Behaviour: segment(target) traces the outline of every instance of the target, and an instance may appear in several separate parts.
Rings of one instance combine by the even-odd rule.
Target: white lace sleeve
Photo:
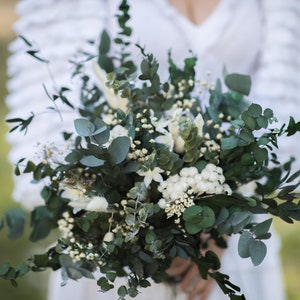
[[[294,116],[296,120],[300,120],[300,112],[299,108],[300,102],[300,0],[263,0],[262,4],[264,23],[264,36],[259,65],[256,73],[254,77],[254,96],[261,100],[264,106],[273,108],[274,112],[280,123],[284,123],[288,122],[289,116]],[[281,152],[280,156],[287,160],[292,154],[298,160],[297,167],[300,168],[299,141],[299,136],[295,136],[282,140],[280,143]]]
[[[101,0],[24,0],[19,2],[16,8],[20,17],[14,28],[17,35],[21,35],[33,43],[35,48],[41,51],[37,54],[51,62],[47,65],[42,63],[29,56],[26,52],[27,48],[25,44],[20,38],[15,40],[10,46],[11,56],[8,61],[8,73],[11,78],[8,83],[8,91],[7,104],[10,110],[8,118],[13,118],[17,117],[26,118],[30,116],[30,112],[38,113],[45,112],[46,108],[53,105],[46,95],[43,87],[43,83],[52,95],[56,86],[76,87],[76,82],[71,80],[72,65],[68,62],[79,49],[86,50],[94,50],[88,40],[96,41],[107,21],[108,13],[108,1]],[[8,140],[11,145],[11,151],[8,159],[15,164],[20,158],[24,157],[34,160],[38,148],[36,145],[50,142],[59,143],[59,132],[72,129],[74,116],[70,113],[64,113],[62,121],[58,113],[49,112],[35,118],[26,135],[16,131],[8,135]],[[13,198],[29,209],[42,200],[39,195],[40,185],[29,184],[32,176],[26,176],[15,177],[15,186],[13,194]],[[76,104],[77,93],[72,91],[69,96]],[[66,106],[59,105],[60,110],[66,110]]]

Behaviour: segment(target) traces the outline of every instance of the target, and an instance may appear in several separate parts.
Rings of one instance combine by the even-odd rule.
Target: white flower
[[[179,108],[175,105],[173,105],[171,109],[167,111],[165,111],[166,116],[171,119],[179,120],[182,115],[183,111],[183,109],[181,108]]]
[[[80,187],[73,187],[63,186],[64,191],[63,191],[61,196],[64,198],[66,198],[72,200],[70,201],[76,203],[74,202],[84,203],[88,201],[88,198],[85,192],[84,188]],[[78,207],[77,205],[76,207]]]
[[[138,170],[137,172],[140,176],[144,176],[144,183],[147,188],[153,180],[157,182],[162,182],[163,180],[163,178],[160,173],[164,172],[165,171],[158,167],[156,167],[152,170],[150,170],[150,169],[146,171],[142,170]]]
[[[110,132],[110,139],[111,141],[118,137],[123,136],[127,136],[128,134],[128,130],[124,127],[120,125],[117,125],[113,127]]]
[[[81,209],[89,211],[103,212],[107,212],[108,204],[107,200],[103,197],[97,196],[90,197],[86,194],[86,190],[82,187],[78,186],[78,187],[69,186],[65,184],[64,184],[59,188],[63,189],[62,196],[62,197],[66,198],[70,200],[68,204],[72,207],[77,209]]]
[[[165,209],[167,205],[167,201],[163,198],[161,198],[158,202],[158,204],[161,209]]]
[[[177,120],[172,120],[168,126],[168,129],[169,131],[172,135],[174,142],[174,151],[178,153],[183,153],[185,149],[184,148],[185,143],[181,136],[179,134],[179,124]]]
[[[238,187],[237,192],[244,196],[245,197],[250,197],[254,195],[257,187],[257,185],[255,181],[252,181],[248,183],[240,186]]]
[[[201,114],[198,114],[194,120],[195,123],[198,129],[198,134],[201,138],[203,135],[203,128],[204,122],[203,118]]]
[[[96,61],[93,61],[93,68],[95,73],[102,84],[103,91],[105,98],[109,104],[113,109],[121,109],[125,112],[127,111],[127,107],[128,99],[126,98],[121,97],[121,93],[115,94],[114,90],[106,86],[107,79],[107,75],[105,72],[99,65]]]
[[[151,109],[150,111],[150,117],[152,125],[155,127],[156,131],[161,133],[165,134],[166,130],[165,128],[167,127],[170,121],[168,120],[164,117],[163,116],[158,120],[154,117],[154,113]]]
[[[86,210],[90,211],[103,212],[107,212],[108,204],[106,198],[98,196],[93,196],[95,197],[90,198],[90,200],[87,205]]]
[[[103,242],[107,243],[113,241],[115,236],[114,237],[114,233],[112,232],[108,232],[104,235],[103,240]]]
[[[185,143],[181,136],[178,136],[175,141],[174,151],[177,153],[182,153],[186,150],[185,149],[184,147]]]
[[[155,141],[156,143],[165,145],[170,149],[168,150],[172,152],[174,147],[174,141],[172,135],[168,132],[165,133],[167,134],[159,136],[155,138]]]
[[[179,134],[179,124],[177,120],[173,120],[169,123],[168,127],[168,131],[174,136],[172,137],[177,137]]]

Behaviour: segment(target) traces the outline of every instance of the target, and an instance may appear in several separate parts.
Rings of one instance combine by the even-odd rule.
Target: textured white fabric
[[[252,93],[255,101],[259,101],[263,106],[272,107],[282,122],[286,122],[290,113],[300,120],[299,106],[300,68],[300,0],[222,0],[213,13],[201,25],[195,25],[183,16],[165,0],[131,0],[131,25],[134,29],[133,40],[146,48],[146,52],[153,52],[159,61],[161,68],[160,75],[165,80],[167,76],[167,51],[172,48],[172,57],[179,65],[192,52],[198,56],[197,76],[202,79],[206,78],[208,71],[212,72],[211,80],[221,76],[225,65],[229,72],[238,72],[251,74],[254,82]],[[33,41],[43,57],[51,61],[49,68],[57,84],[51,80],[48,68],[24,54],[24,45],[19,39],[12,43],[10,47],[12,54],[8,62],[9,74],[12,78],[8,85],[10,94],[6,101],[11,110],[9,117],[26,117],[28,111],[39,112],[52,103],[45,96],[42,83],[52,92],[56,85],[77,86],[69,78],[71,67],[68,61],[78,49],[92,49],[86,40],[97,40],[100,31],[106,26],[113,36],[118,31],[113,17],[119,0],[21,0],[17,8],[20,18],[15,27],[15,32]],[[284,300],[280,264],[278,257],[279,245],[276,237],[269,241],[267,260],[259,267],[254,269],[249,261],[240,259],[237,254],[236,238],[230,239],[230,245],[223,259],[223,271],[231,273],[233,282],[241,286],[248,300]],[[30,146],[39,142],[43,143],[50,141],[60,142],[57,136],[58,132],[72,128],[72,114],[66,114],[62,122],[57,114],[42,114],[42,123],[37,119],[25,138],[18,133],[9,135],[8,139],[12,146],[10,161],[15,162],[22,157],[34,157],[35,148]],[[59,288],[59,273],[53,276],[49,291],[49,300],[117,299],[116,291],[105,294],[95,293],[96,285],[90,281],[77,283],[71,282],[64,288]],[[39,186],[31,185],[22,177],[16,179],[14,198],[28,208],[40,201],[38,194]],[[144,291],[137,299],[186,299],[185,295],[175,292],[173,287],[160,284]],[[293,145],[285,142],[285,155],[296,154],[298,142],[293,139]],[[216,287],[209,300],[226,299]],[[132,45],[132,51],[138,60],[139,51]],[[74,92],[69,95],[76,102],[77,96]],[[59,106],[63,111],[67,108]]]

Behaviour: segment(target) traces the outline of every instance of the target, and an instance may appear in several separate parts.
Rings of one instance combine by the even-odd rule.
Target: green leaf
[[[123,285],[124,286],[120,286],[118,289],[118,291],[117,291],[119,296],[121,297],[125,297],[126,296],[128,292],[127,291],[127,287]]]
[[[253,237],[251,233],[247,231],[243,231],[243,232],[240,236],[238,244],[238,252],[240,256],[240,257],[245,258],[250,257],[250,252],[249,248],[250,244],[250,241],[253,240]]]
[[[289,122],[287,130],[286,128],[287,136],[295,135],[294,134],[299,131],[300,131],[300,121],[296,123],[293,117],[290,117]]]
[[[193,234],[194,234],[201,231],[202,229],[207,228],[213,225],[214,225],[215,220],[215,216],[214,211],[210,208],[206,206],[200,207],[202,206],[195,205],[186,209],[183,214],[183,218],[185,222],[185,226],[188,233]]]
[[[251,78],[249,75],[245,75],[234,73],[232,74],[228,74],[225,78],[225,83],[229,89],[230,89],[244,95],[249,95],[251,86]]]
[[[99,66],[108,74],[114,72],[114,67],[113,60],[109,57],[107,55],[99,54],[98,61]]]
[[[47,255],[45,254],[41,254],[43,255],[34,255],[33,260],[34,264],[38,267],[40,268],[44,268],[48,266],[49,260]]]
[[[21,209],[17,208],[13,208],[8,210],[5,213],[5,220],[9,230],[8,235],[9,238],[14,240],[17,239],[23,235],[26,217],[24,212]]]
[[[73,150],[72,152],[66,155],[65,160],[67,162],[72,163],[70,164],[75,163],[81,159],[83,155],[82,154],[82,153],[77,150]]]
[[[134,215],[132,214],[128,214],[125,219],[126,224],[130,226],[134,226],[136,222],[136,219]]]
[[[6,275],[10,268],[10,267],[9,263],[5,263],[2,265],[0,265],[0,276],[2,276]]]
[[[264,234],[268,233],[269,230],[272,223],[272,218],[269,219],[264,221],[263,222],[256,225],[254,227],[252,231],[256,236],[264,235]]]
[[[155,242],[157,239],[157,238],[156,234],[152,231],[148,231],[145,238],[147,244],[151,244]]]
[[[20,277],[24,275],[30,271],[31,269],[26,263],[22,263],[20,264],[15,267],[15,271],[17,272],[19,277]]]
[[[265,117],[269,119],[270,118],[274,117],[274,114],[272,110],[268,108],[266,109],[265,109],[263,114],[264,116]]]
[[[95,129],[95,128],[94,124],[89,121],[89,120],[81,118],[82,119],[78,119],[74,120],[74,124],[76,131],[79,136],[82,136],[87,137],[92,135]]]
[[[249,106],[249,107],[247,111],[246,112],[248,116],[255,117],[257,118],[261,116],[262,113],[262,109],[260,105],[253,103]]]
[[[268,158],[268,151],[264,148],[260,148],[258,147],[254,149],[253,154],[254,152],[254,157],[257,162],[261,163],[267,160]]]
[[[117,276],[118,275],[114,272],[109,272],[105,274],[107,275],[106,276],[109,281],[114,282]]]
[[[108,291],[114,287],[113,285],[109,283],[107,278],[105,277],[101,277],[97,282],[97,284],[101,287],[101,291],[105,292]]]
[[[254,239],[250,241],[249,248],[251,259],[252,262],[254,266],[256,266],[260,264],[263,260],[265,257],[267,252],[267,248],[265,244],[261,241],[257,240],[255,240]]]
[[[110,37],[106,30],[103,30],[102,34],[101,35],[100,43],[99,48],[99,53],[102,54],[107,54],[109,52],[111,43]]]
[[[36,166],[32,161],[28,161],[26,166],[24,170],[24,173],[29,173],[34,171],[36,167]]]
[[[92,155],[88,155],[90,156],[84,156],[84,157],[80,159],[80,163],[84,165],[84,166],[93,167],[98,167],[104,165],[105,161],[96,157]]]
[[[118,164],[125,160],[129,151],[131,142],[129,138],[125,136],[121,136],[114,139],[108,149],[108,152],[110,156],[111,163],[114,164]]]
[[[257,124],[262,128],[266,129],[268,126],[268,119],[265,117],[258,117],[257,120]]]
[[[239,211],[241,212],[237,212],[233,213],[230,219],[231,221],[232,229],[233,233],[237,233],[241,231],[252,219],[253,216],[251,212],[247,211]]]
[[[230,150],[236,148],[238,145],[238,138],[234,136],[229,136],[231,137],[225,138],[223,139],[221,143],[221,149],[224,150]]]
[[[35,242],[46,237],[50,232],[56,225],[54,222],[53,217],[53,213],[45,206],[38,206],[32,211],[31,216],[31,221],[32,231],[30,235],[30,241]]]
[[[77,280],[83,277],[82,273],[77,269],[72,267],[67,267],[69,268],[66,268],[69,279],[70,278],[74,280]]]

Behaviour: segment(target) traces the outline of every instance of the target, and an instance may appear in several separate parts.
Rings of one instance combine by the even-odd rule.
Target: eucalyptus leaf
[[[23,235],[26,217],[24,211],[18,208],[14,208],[7,210],[5,213],[5,221],[8,228],[8,237],[13,240],[17,239]]]
[[[128,294],[127,289],[127,287],[123,285],[119,287],[117,292],[120,297],[124,297]]]
[[[262,262],[265,257],[267,252],[267,248],[265,244],[262,241],[253,239],[253,240],[250,241],[249,248],[251,260],[254,266],[258,266]]]
[[[226,75],[225,79],[225,83],[227,86],[229,88],[234,91],[238,92],[244,95],[249,95],[251,86],[251,78],[249,75],[245,75],[234,73]]]
[[[238,243],[238,252],[240,256],[240,257],[245,258],[250,257],[250,248],[249,250],[250,243],[253,239],[253,238],[252,234],[248,231],[243,231],[241,235],[240,236]]]
[[[129,138],[125,136],[120,136],[122,137],[118,137],[113,140],[108,149],[108,152],[110,156],[110,160],[112,164],[118,164],[125,160],[129,151],[131,142]]]
[[[83,118],[80,119],[78,119],[74,120],[74,123],[76,131],[79,136],[87,137],[92,135],[95,129],[95,125],[88,120]]]
[[[107,54],[110,49],[111,41],[110,42],[110,37],[107,31],[105,30],[104,29],[101,35],[99,49],[99,53],[102,54]]]
[[[231,150],[237,147],[238,145],[238,138],[234,136],[230,136],[230,137],[222,139],[221,145],[221,149],[224,150]]]
[[[87,155],[89,156],[84,156],[84,157],[80,159],[80,161],[84,166],[93,167],[98,167],[104,165],[105,161],[96,157],[92,155]]]
[[[6,275],[10,268],[10,264],[9,263],[5,263],[1,265],[0,266],[0,276],[2,276]]]
[[[256,225],[254,227],[252,230],[253,233],[257,236],[263,235],[267,233],[268,233],[269,230],[272,223],[273,218],[269,218],[271,219],[268,219],[264,221],[263,222]]]

